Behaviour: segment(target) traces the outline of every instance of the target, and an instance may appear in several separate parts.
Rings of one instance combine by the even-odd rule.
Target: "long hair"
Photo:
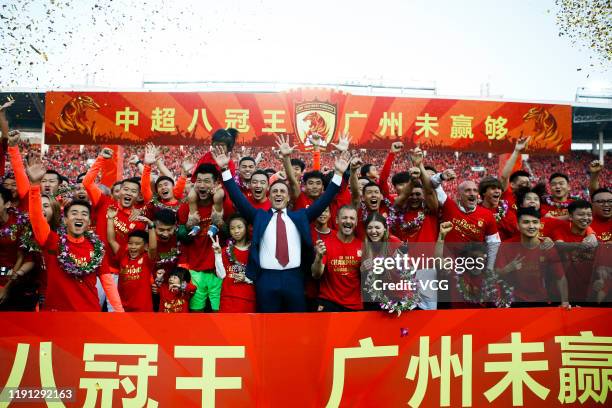
[[[373,212],[368,215],[364,224],[366,232],[366,236],[364,241],[365,247],[364,255],[364,259],[370,259],[379,256],[387,256],[388,249],[389,243],[388,241],[389,237],[389,227],[388,229],[386,218],[377,212]],[[381,222],[385,227],[385,231],[382,238],[380,242],[372,242],[367,233],[367,226],[373,222]]]
[[[57,231],[61,224],[61,207],[58,201],[52,196],[44,193],[40,196],[49,200],[52,211],[51,219],[49,222],[50,230]]]

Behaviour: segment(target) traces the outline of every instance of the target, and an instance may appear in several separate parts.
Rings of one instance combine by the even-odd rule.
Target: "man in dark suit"
[[[343,174],[349,165],[350,157],[348,152],[342,153],[335,162],[335,173],[324,194],[307,208],[288,212],[289,192],[288,186],[280,180],[271,184],[269,193],[272,209],[268,211],[254,208],[247,198],[243,195],[228,169],[230,158],[222,149],[214,149],[212,153],[217,165],[221,168],[224,186],[236,208],[254,228],[246,271],[247,277],[255,282],[257,307],[258,312],[306,312],[306,305],[304,295],[304,281],[305,273],[309,273],[313,257],[313,246],[310,229],[310,225],[330,204],[339,190]],[[293,150],[288,143],[280,139],[279,147],[282,155],[288,157]]]

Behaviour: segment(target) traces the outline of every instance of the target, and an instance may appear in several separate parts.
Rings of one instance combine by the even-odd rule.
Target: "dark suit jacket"
[[[266,211],[261,209],[255,209],[250,203],[240,190],[234,179],[230,178],[229,180],[224,181],[224,185],[235,207],[248,222],[253,225],[253,232],[246,271],[246,276],[255,282],[261,271],[259,260],[260,252],[259,252],[264,233],[273,215],[273,210]],[[311,204],[308,208],[295,211],[287,211],[288,217],[293,221],[300,235],[302,251],[301,266],[304,272],[309,274],[311,265],[313,260],[313,244],[311,236],[310,223],[314,221],[330,204],[338,192],[340,187],[334,183],[329,184],[323,195]]]

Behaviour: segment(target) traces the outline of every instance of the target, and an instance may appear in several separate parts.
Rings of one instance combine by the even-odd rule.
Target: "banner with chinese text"
[[[65,406],[121,406],[122,398],[125,406],[174,407],[225,406],[316,407],[324,406],[379,407],[496,406],[609,406],[612,366],[612,310],[601,308],[581,308],[565,311],[553,307],[533,309],[484,309],[410,312],[397,316],[374,312],[302,314],[222,314],[2,313],[0,345],[0,407],[10,401],[28,401],[16,393],[26,390],[53,389],[68,397]],[[13,406],[45,406],[40,403]]]
[[[409,148],[418,144],[425,149],[503,153],[512,151],[515,142],[521,133],[532,136],[527,152],[533,154],[569,153],[572,136],[572,111],[569,105],[491,101],[351,95],[330,89],[299,89],[279,93],[182,92],[46,92],[45,117],[45,144],[143,144],[150,142],[160,145],[189,145],[209,143],[211,135],[218,128],[234,127],[240,132],[239,145],[273,146],[275,134],[292,134],[297,138],[291,143],[298,143],[307,150],[315,145],[324,149],[344,132],[349,133],[355,146],[362,148],[388,148],[392,141],[402,140]]]

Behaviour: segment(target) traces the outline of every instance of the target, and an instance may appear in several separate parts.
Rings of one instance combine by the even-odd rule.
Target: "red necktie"
[[[275,256],[279,263],[284,267],[289,263],[288,245],[287,238],[286,226],[284,221],[282,218],[282,210],[277,210],[276,239],[276,252]]]

